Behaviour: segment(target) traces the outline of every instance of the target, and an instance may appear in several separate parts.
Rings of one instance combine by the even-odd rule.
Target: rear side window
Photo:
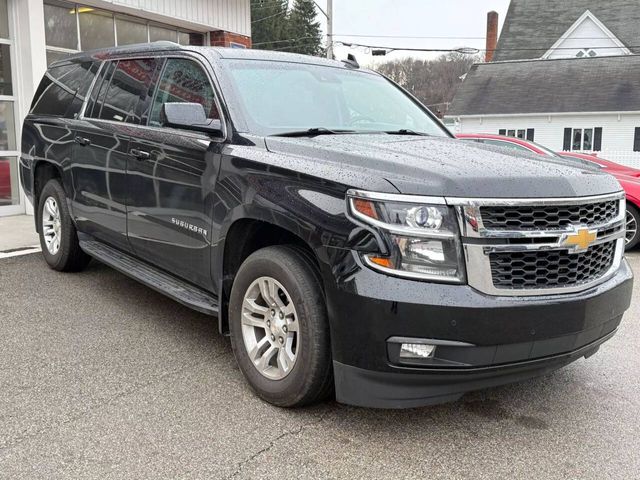
[[[219,119],[220,115],[216,106],[214,91],[206,73],[197,62],[187,59],[168,59],[163,73],[153,103],[148,125],[157,126],[161,125],[160,115],[162,104],[170,102],[201,103],[209,119]]]
[[[39,115],[51,115],[72,118],[78,114],[93,80],[99,68],[99,63],[93,62],[83,62],[64,65],[52,68],[46,72],[34,96],[31,113]]]
[[[95,105],[89,117],[106,120],[130,123],[140,123],[140,116],[136,112],[139,101],[147,96],[148,91],[158,67],[158,60],[152,58],[144,59],[119,60],[110,78],[105,78]]]

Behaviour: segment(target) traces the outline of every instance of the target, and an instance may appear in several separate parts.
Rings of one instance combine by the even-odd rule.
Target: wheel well
[[[55,178],[62,182],[62,176],[58,167],[48,162],[38,162],[35,167],[34,174],[33,199],[34,209],[35,211],[36,229],[39,233],[38,210],[39,198],[42,190],[48,181]]]
[[[288,230],[273,224],[264,221],[248,219],[242,219],[235,222],[230,228],[226,236],[223,263],[223,281],[220,322],[221,333],[228,333],[227,307],[234,278],[245,259],[254,252],[262,248],[277,245],[295,245],[306,251],[318,266],[318,261],[312,248],[302,239]]]

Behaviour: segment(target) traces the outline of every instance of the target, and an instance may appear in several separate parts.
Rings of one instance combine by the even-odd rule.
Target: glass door
[[[19,152],[17,131],[16,127],[18,122],[17,115],[18,109],[16,104],[17,94],[15,87],[15,71],[13,64],[14,45],[9,12],[9,0],[0,0],[0,216],[20,213],[24,213],[24,206],[20,190],[18,174],[18,162]]]

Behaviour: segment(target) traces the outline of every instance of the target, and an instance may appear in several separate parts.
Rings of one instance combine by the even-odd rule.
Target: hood
[[[622,189],[613,177],[603,172],[570,165],[552,158],[511,152],[503,148],[486,146],[449,138],[396,136],[383,134],[342,134],[299,138],[267,137],[265,141],[269,151],[311,159],[315,162],[344,166],[348,170],[356,169],[366,176],[379,176],[390,182],[400,193],[437,196],[492,198],[562,197],[584,196],[611,193]]]

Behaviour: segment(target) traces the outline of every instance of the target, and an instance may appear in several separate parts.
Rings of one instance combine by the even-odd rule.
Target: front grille
[[[605,275],[614,263],[616,241],[613,241],[593,246],[584,252],[572,254],[565,250],[511,252],[490,254],[490,266],[494,287],[504,289],[538,289],[571,287],[592,282]]]
[[[564,229],[571,225],[592,226],[602,225],[611,222],[618,216],[620,203],[617,199],[586,204],[576,205],[563,205],[557,206],[553,205],[531,206],[487,206],[481,207],[481,213],[483,224],[486,229],[501,230],[555,230]]]

